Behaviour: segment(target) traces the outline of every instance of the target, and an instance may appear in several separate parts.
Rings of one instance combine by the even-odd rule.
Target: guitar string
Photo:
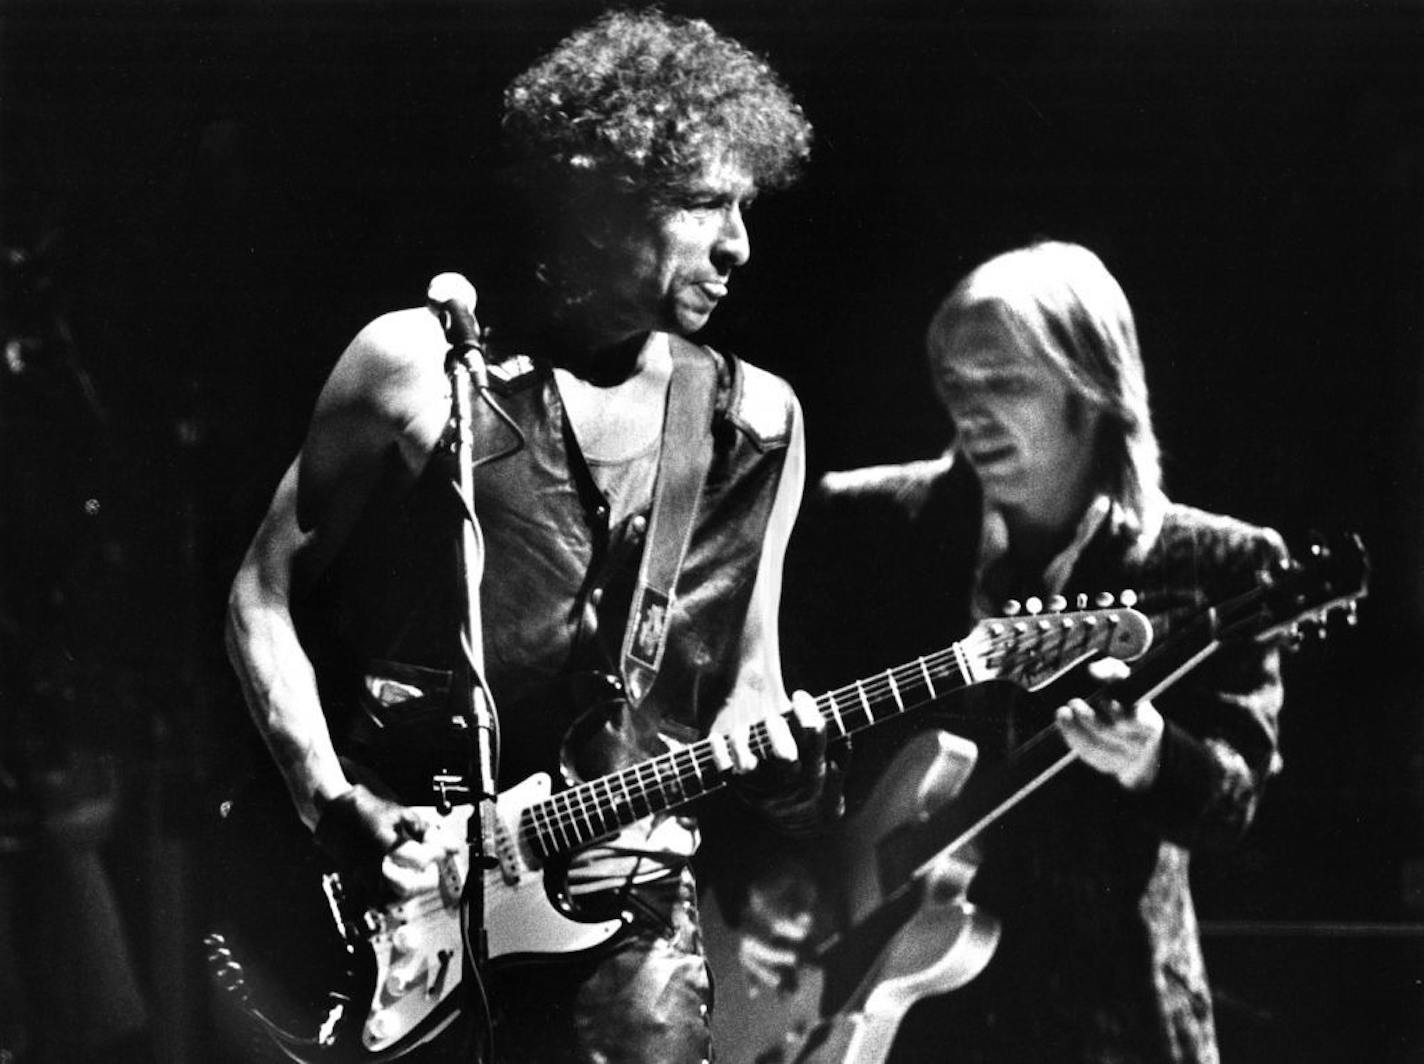
[[[609,821],[618,824],[620,807],[625,807],[638,819],[658,811],[647,791],[655,787],[667,800],[667,791],[676,785],[678,794],[672,805],[708,793],[726,783],[713,757],[710,740],[703,740],[682,749],[562,792],[540,803],[554,810],[530,811],[521,830],[521,838],[528,843],[531,830],[536,844],[551,833],[533,822],[542,816],[555,832],[585,824],[604,832]],[[924,684],[916,678],[921,663],[913,663],[881,674],[863,686],[874,701],[883,701],[894,688],[890,673],[903,672],[906,680]],[[636,779],[646,812],[639,813],[636,799],[625,786],[622,804],[612,793],[612,780]],[[592,794],[600,822],[595,826],[591,819],[573,811],[573,802],[583,800],[577,792]],[[924,666],[948,676],[952,675],[944,666],[953,660],[952,649],[924,656]],[[754,753],[763,754],[769,752],[770,738],[764,723],[758,722],[749,738]],[[818,708],[835,700],[837,695],[845,699],[857,685],[850,685],[817,698]],[[687,771],[676,772],[682,763],[698,777],[698,789],[689,795],[686,783]],[[605,805],[596,793],[600,785],[609,791],[609,802]],[[672,768],[677,774],[670,780],[663,772]],[[842,717],[863,711],[846,709]],[[853,727],[845,729],[845,735],[859,729]],[[829,710],[823,710],[822,717],[828,717]]]
[[[576,830],[580,825],[594,826],[584,796],[592,796],[594,810],[601,822],[611,817],[616,831],[619,803],[612,790],[615,778],[622,785],[627,809],[638,814],[624,776],[633,775],[643,790],[654,786],[665,795],[668,785],[678,785],[680,795],[664,809],[711,792],[726,783],[712,756],[710,744],[704,740],[614,774],[566,790],[528,808],[521,817],[519,838],[546,857],[560,851],[536,845],[556,830],[564,834],[564,849],[570,849],[582,842]],[[833,710],[837,720],[860,713],[868,718],[862,725],[841,728],[846,736],[877,720],[865,709],[835,710],[837,696],[848,698],[852,692],[878,704],[893,696],[902,713],[936,699],[942,693],[928,680],[931,672],[962,683],[945,689],[944,695],[973,683],[958,659],[960,651],[977,652],[988,665],[999,665],[1026,634],[1038,636],[1036,650],[1046,658],[1089,648],[1094,632],[1090,626],[1041,628],[1037,624],[1028,629],[1017,627],[1009,633],[974,633],[952,646],[821,695],[815,700],[825,717]],[[412,919],[418,919],[447,908],[437,887],[403,902]],[[685,772],[670,781],[663,779],[659,765],[676,768],[678,760],[687,761],[704,788],[689,795],[684,785]],[[920,685],[930,697],[905,704],[896,675],[901,674],[901,681]],[[756,725],[749,740],[762,755],[770,743],[764,724]],[[1025,757],[1048,737],[1046,730],[1033,737],[1015,755],[1015,760]],[[596,793],[600,785],[609,793],[606,806]],[[657,811],[645,797],[648,812],[636,816],[636,820]],[[703,769],[711,769],[712,783],[706,783]],[[546,807],[556,806],[557,817],[551,817]],[[547,826],[542,831],[536,822],[541,816]],[[1076,633],[1080,647],[1071,647]],[[572,809],[576,800],[584,812]],[[642,779],[645,772],[650,773],[651,781]],[[599,831],[609,832],[600,822]]]
[[[849,697],[851,692],[866,696],[858,701],[885,703],[889,694],[903,711],[923,705],[926,699],[918,697],[907,705],[900,694],[901,684],[918,685],[934,700],[940,693],[920,673],[928,675],[930,663],[944,675],[945,659],[957,649],[952,647],[821,696],[817,701],[826,705],[821,714],[832,713],[845,735],[878,719],[866,704],[859,710],[849,707],[841,712],[835,696]],[[623,771],[636,780],[646,812],[640,813],[625,785],[625,806],[634,816],[646,816],[712,790],[701,777],[704,763],[716,773],[715,765],[694,755],[689,764],[680,769],[678,762],[688,760],[686,749]],[[982,656],[988,664],[997,664],[1027,636],[1035,636],[1036,649],[1047,659],[1090,648],[1095,641],[1093,625],[1058,624],[1046,619],[1026,626],[1018,622],[1013,631],[990,636],[987,640],[975,640],[973,634],[959,645],[987,641],[992,649]],[[564,836],[563,845],[570,846],[569,830],[580,836],[579,827],[607,830],[610,819],[617,828],[620,808],[609,787],[611,805],[596,807],[598,823],[587,814],[584,794],[596,794],[595,781],[555,796],[548,802],[554,806],[554,818],[544,815],[553,830]],[[844,727],[844,716],[865,715],[865,722],[855,727]],[[687,767],[696,773],[700,787],[688,793]],[[764,753],[768,738],[759,727],[753,737]],[[669,767],[680,771],[670,780],[662,772]],[[1114,617],[1103,631],[1111,641]],[[654,801],[651,791],[658,791],[666,805]],[[532,825],[538,840],[538,823]],[[584,809],[574,809],[575,801]]]
[[[597,829],[601,838],[622,823],[620,805],[611,788],[615,777],[625,791],[623,805],[637,820],[711,792],[724,784],[707,740],[698,743],[559,793],[544,801],[542,810],[531,809],[521,820],[520,840],[546,856],[559,850],[558,845],[542,845],[546,839],[567,849],[594,839],[583,839],[589,829]],[[955,671],[964,683],[973,682],[954,659],[956,648],[974,650],[986,643],[989,649],[979,655],[989,666],[997,666],[1014,650],[1023,651],[1025,639],[1046,660],[1091,648],[1099,631],[1110,646],[1119,618],[1109,614],[1105,627],[1047,619],[1005,622],[1006,632],[973,633],[960,643],[822,695],[815,700],[828,724],[832,713],[846,735],[877,720],[868,703],[885,703],[892,695],[900,713],[934,700],[940,693],[919,675],[920,669],[937,671],[953,680]],[[758,755],[768,752],[770,741],[764,723],[752,727],[751,744]],[[929,696],[906,704],[901,694],[901,685],[922,687]],[[585,796],[592,796],[597,822],[585,811],[574,810],[575,800],[586,810]],[[843,717],[863,714],[865,722],[855,727],[844,728]],[[852,697],[863,705],[840,709],[837,699]],[[597,787],[606,781],[609,798],[607,805],[598,797]],[[689,794],[687,777],[689,769],[697,775],[697,788]],[[634,779],[640,795],[629,793],[627,779]],[[711,769],[715,781],[707,785],[702,769]],[[665,804],[655,802],[652,791],[660,793]],[[665,768],[675,770],[671,780],[664,775]],[[542,830],[537,822],[541,815],[547,826]],[[638,800],[646,809],[640,814]]]

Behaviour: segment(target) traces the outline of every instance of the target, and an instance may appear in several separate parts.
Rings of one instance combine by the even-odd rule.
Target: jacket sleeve
[[[1142,811],[1165,838],[1187,848],[1235,843],[1249,827],[1267,782],[1283,767],[1279,753],[1279,717],[1283,703],[1280,646],[1247,639],[1222,644],[1214,654],[1156,700],[1167,722],[1158,777],[1142,798]],[[1190,587],[1196,606],[1215,604],[1251,586],[1257,572],[1286,560],[1286,549],[1276,532],[1206,515],[1197,515],[1206,519],[1182,531],[1169,532],[1161,569],[1169,593]],[[1173,626],[1169,620],[1158,635],[1170,640]]]

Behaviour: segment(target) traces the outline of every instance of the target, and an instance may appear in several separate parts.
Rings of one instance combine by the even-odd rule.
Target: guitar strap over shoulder
[[[670,335],[673,368],[669,385],[658,467],[638,582],[632,600],[619,664],[630,703],[639,704],[651,688],[661,665],[675,602],[675,585],[687,551],[699,500],[712,457],[712,422],[717,390],[717,367],[714,357],[704,348]]]

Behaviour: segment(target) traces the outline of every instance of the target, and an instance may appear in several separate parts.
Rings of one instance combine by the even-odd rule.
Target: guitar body
[[[898,752],[880,776],[861,808],[845,822],[842,849],[847,875],[847,918],[852,926],[860,923],[883,902],[888,889],[899,885],[899,879],[887,883],[885,866],[880,856],[892,839],[926,821],[934,812],[949,805],[958,796],[976,766],[978,750],[974,743],[950,732],[936,729],[915,734]]]
[[[798,1064],[877,1064],[888,1055],[903,1016],[918,999],[958,989],[976,977],[991,959],[1001,931],[997,919],[965,901],[964,894],[976,866],[958,856],[939,861],[923,875],[910,917],[892,922],[888,938],[862,938],[826,957],[825,1018],[812,1028],[795,1059]],[[849,925],[860,925],[885,904],[887,891],[898,884],[885,878],[892,872],[879,857],[888,842],[954,801],[973,770],[978,755],[975,745],[956,735],[938,730],[921,733],[908,742],[884,771],[862,808],[847,822],[843,852],[847,878]]]
[[[626,926],[627,918],[621,913],[608,918],[582,917],[565,889],[564,862],[552,862],[541,868],[531,854],[516,843],[520,815],[551,793],[550,777],[540,772],[498,796],[495,815],[500,830],[493,849],[499,863],[484,874],[488,960],[492,963],[524,963],[565,957],[601,947]]]
[[[796,1064],[879,1064],[887,1058],[905,1013],[920,999],[956,990],[976,978],[991,959],[1002,929],[996,918],[964,901],[958,882],[951,876],[930,885],[918,911],[892,936],[846,1005],[813,1028],[796,1060]]]
[[[443,816],[433,807],[417,807],[429,826],[426,839],[451,843],[454,852],[439,865],[436,885],[398,902],[383,898],[368,876],[335,869],[322,856],[288,808],[260,810],[276,803],[254,799],[223,803],[224,847],[245,865],[257,864],[260,876],[245,875],[228,860],[227,916],[208,939],[209,963],[216,980],[288,1055],[298,1060],[334,1064],[393,1060],[445,1030],[459,1013],[466,997],[459,992],[465,977],[460,901],[470,867],[465,843],[472,807],[457,807]],[[487,816],[487,850],[496,860],[483,876],[487,955],[490,965],[525,963],[579,954],[607,944],[628,923],[623,915],[581,917],[564,887],[564,863],[555,861],[542,868],[517,840],[521,815],[551,793],[551,778],[541,772],[500,795]],[[246,890],[233,888],[234,879],[257,879]]]

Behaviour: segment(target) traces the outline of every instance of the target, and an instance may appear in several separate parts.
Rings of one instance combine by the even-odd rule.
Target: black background
[[[1081,241],[1102,254],[1135,305],[1172,496],[1276,527],[1297,544],[1308,529],[1360,531],[1376,564],[1359,625],[1290,660],[1283,742],[1286,767],[1243,850],[1197,862],[1198,890],[1228,1060],[1424,1060],[1424,732],[1420,662],[1424,607],[1421,313],[1424,297],[1424,24],[1417,5],[1182,2],[940,3],[722,0],[665,6],[704,17],[771,57],[818,128],[813,167],[797,189],[760,200],[750,218],[754,254],[706,337],[790,379],[805,404],[811,471],[935,455],[946,436],[922,367],[922,330],[938,298],[977,260],[1039,235]],[[209,904],[200,808],[256,749],[220,645],[225,588],[336,354],[370,316],[419,301],[432,273],[458,268],[478,282],[500,228],[483,183],[500,87],[532,58],[599,9],[588,3],[11,2],[0,10],[0,235],[32,263],[7,275],[6,332],[68,328],[25,373],[3,373],[5,577],[17,706],[49,678],[78,742],[119,752],[128,797],[108,855],[168,1059],[183,1059],[210,1036],[205,991],[184,943]]]

